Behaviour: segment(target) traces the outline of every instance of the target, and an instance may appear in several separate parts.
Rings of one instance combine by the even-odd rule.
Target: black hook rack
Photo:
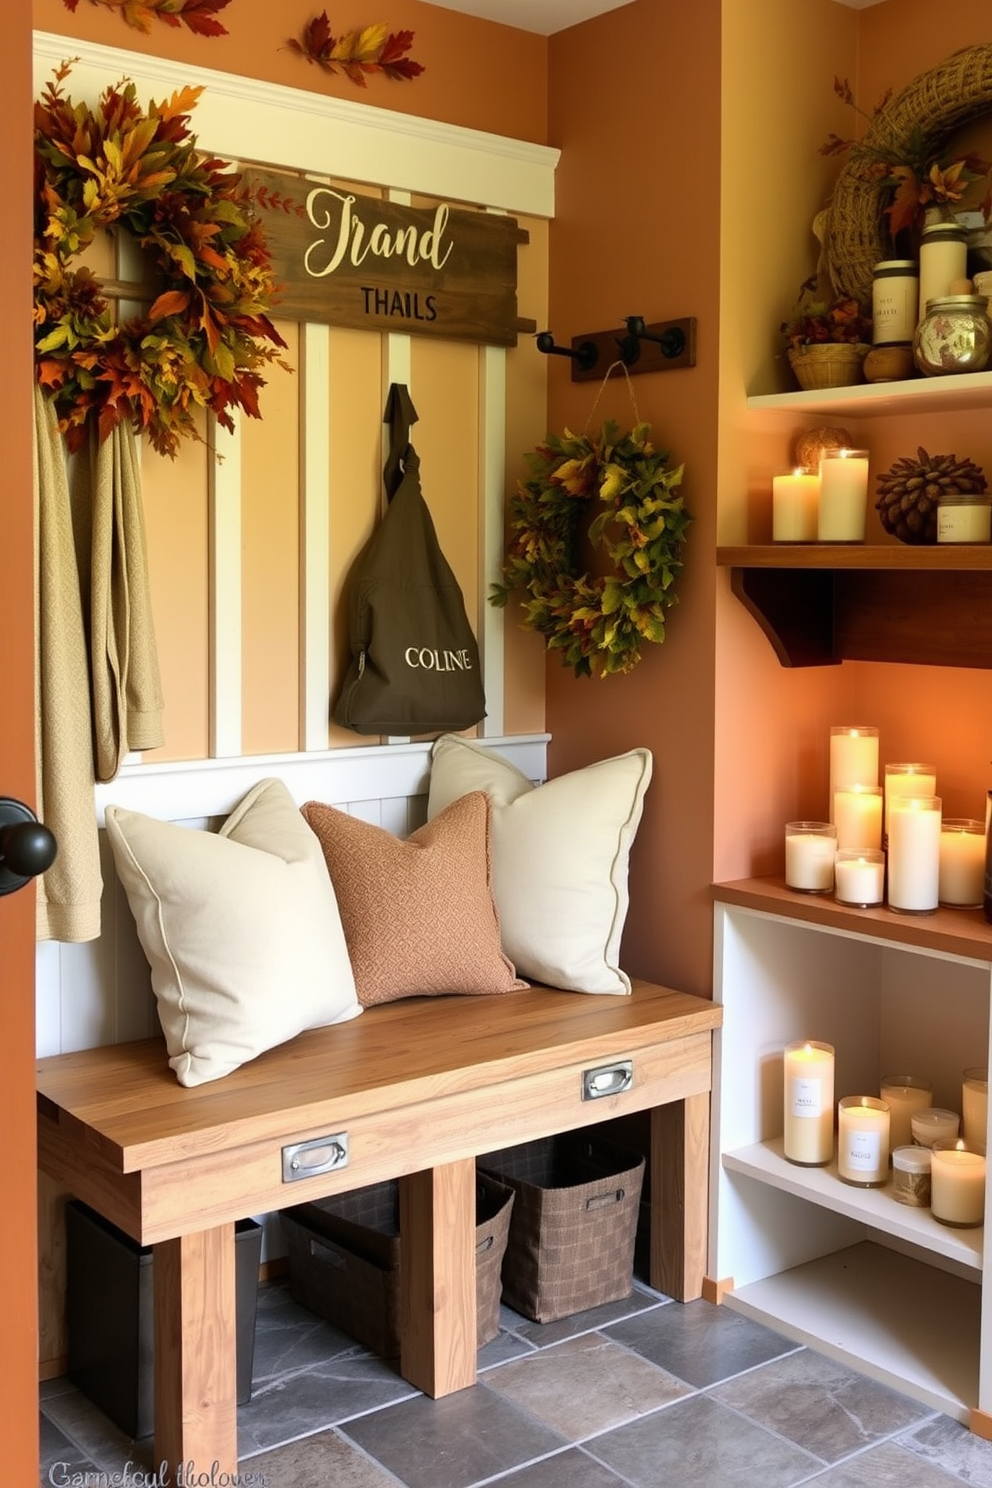
[[[648,327],[642,316],[626,316],[624,322],[628,335],[624,339],[625,349],[635,354],[630,358],[635,361],[640,354],[640,341],[647,341],[660,346],[662,356],[669,360],[677,359],[683,354],[686,344],[686,335],[681,325],[675,322],[667,324],[665,328],[660,334]]]
[[[571,358],[579,370],[586,372],[594,368],[599,356],[599,349],[591,339],[580,340],[577,345],[573,340],[572,349],[556,345],[552,331],[543,331],[536,336],[537,349],[542,353],[548,355],[559,355]]]

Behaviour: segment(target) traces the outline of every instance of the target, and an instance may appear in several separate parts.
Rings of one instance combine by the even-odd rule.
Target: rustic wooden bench
[[[389,1178],[399,1178],[404,1261],[401,1271],[401,1373],[432,1397],[475,1383],[475,1159],[480,1153],[640,1111],[650,1111],[651,1284],[679,1301],[700,1296],[705,1265],[711,1044],[722,1010],[706,1000],[636,980],[631,997],[577,995],[540,987],[496,997],[413,999],[370,1009],[355,1021],[307,1033],[214,1083],[184,1090],[167,1067],[163,1043],[154,1039],[53,1056],[38,1063],[40,1169],[142,1244],[154,1245],[155,1461],[231,1473],[237,1470],[234,1221]],[[328,1171],[313,1172],[307,1164],[337,1162]]]

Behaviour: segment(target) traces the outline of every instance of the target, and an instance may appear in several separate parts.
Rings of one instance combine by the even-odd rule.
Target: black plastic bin
[[[151,1246],[142,1246],[84,1204],[75,1200],[66,1204],[68,1376],[123,1432],[136,1439],[153,1432],[153,1255]],[[236,1223],[237,1403],[250,1401],[262,1226],[247,1218]]]

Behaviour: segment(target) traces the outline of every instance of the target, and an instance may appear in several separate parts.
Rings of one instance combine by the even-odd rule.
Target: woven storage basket
[[[992,108],[992,43],[966,47],[952,54],[934,69],[914,79],[872,118],[861,143],[885,151],[908,140],[917,128],[922,132],[924,148],[934,154],[939,153],[957,127]],[[870,160],[848,159],[836,182],[828,214],[824,244],[828,272],[837,295],[854,297],[864,308],[871,304],[874,264],[894,256],[883,213],[888,189],[882,186]]]
[[[863,362],[870,348],[867,344],[833,343],[817,343],[788,350],[788,359],[798,382],[803,391],[853,385],[863,381]]]
[[[400,1276],[402,1248],[399,1227],[399,1186],[395,1180],[280,1211],[288,1248],[290,1291],[294,1300],[360,1341],[383,1359],[400,1357]],[[514,1198],[512,1189],[487,1175],[478,1174],[476,1205],[476,1319],[478,1348],[493,1339],[498,1331],[501,1268]]]
[[[632,1288],[634,1247],[645,1164],[643,1156],[589,1134],[566,1134],[487,1154],[478,1160],[481,1168],[513,1188],[515,1195],[502,1271],[503,1299],[512,1309],[537,1322],[547,1322],[629,1296]]]

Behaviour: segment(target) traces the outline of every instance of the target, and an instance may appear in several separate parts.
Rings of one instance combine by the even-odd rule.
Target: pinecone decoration
[[[959,461],[955,454],[930,456],[921,446],[915,458],[901,457],[877,481],[877,499],[875,503],[883,528],[907,544],[935,543],[937,534],[937,506],[941,496],[954,493],[982,493],[988,486],[983,471],[967,457]]]

